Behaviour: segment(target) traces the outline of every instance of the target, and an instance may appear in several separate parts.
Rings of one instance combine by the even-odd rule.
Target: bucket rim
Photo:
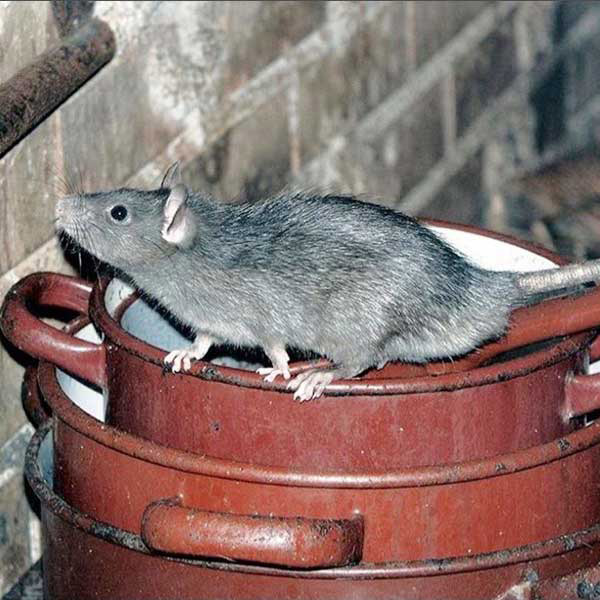
[[[385,377],[339,380],[326,386],[323,395],[332,398],[339,396],[371,396],[400,395],[416,393],[441,393],[503,382],[522,376],[551,365],[586,348],[595,336],[595,332],[588,331],[560,338],[545,348],[498,363],[433,375],[429,374],[412,377]],[[110,344],[129,354],[155,365],[163,369],[166,352],[126,331],[118,321],[124,309],[137,299],[137,294],[133,294],[123,302],[116,316],[111,315],[105,305],[105,297],[108,286],[116,278],[104,276],[94,284],[90,299],[89,316],[94,324]],[[237,368],[217,365],[200,360],[194,362],[190,370],[184,373],[178,373],[177,377],[187,377],[279,393],[290,393],[286,388],[287,382],[278,381],[268,382],[256,372]],[[559,265],[569,263],[565,258],[535,244],[477,227],[433,220],[425,220],[430,225],[480,235],[504,242],[534,253]],[[289,366],[297,372],[309,367],[311,363],[294,363]],[[596,294],[600,301],[600,287],[588,294]],[[164,376],[174,376],[167,371]]]
[[[544,465],[585,450],[600,442],[600,422],[596,421],[564,436],[544,444],[490,457],[454,463],[382,471],[360,472],[327,471],[323,472],[312,472],[301,469],[260,465],[202,455],[165,446],[121,430],[97,420],[77,406],[61,388],[56,375],[56,367],[46,362],[40,362],[37,368],[37,382],[35,370],[26,372],[24,383],[29,395],[40,394],[52,410],[55,419],[86,437],[113,450],[140,460],[180,471],[225,479],[273,485],[296,487],[372,489],[419,487],[450,484],[507,475]]]

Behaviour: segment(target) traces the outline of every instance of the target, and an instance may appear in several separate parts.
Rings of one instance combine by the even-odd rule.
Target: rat
[[[202,359],[212,345],[219,343],[261,347],[273,365],[257,371],[269,382],[282,375],[297,400],[304,401],[319,397],[331,381],[355,377],[371,367],[380,368],[392,361],[419,363],[462,356],[505,333],[511,311],[540,295],[600,279],[600,260],[541,271],[521,273],[487,270],[476,266],[420,222],[396,210],[349,196],[285,193],[252,202],[224,203],[202,194],[190,192],[181,181],[177,163],[168,170],[159,189],[147,190],[124,188],[102,192],[74,194],[58,200],[56,212],[58,230],[94,256],[125,275],[143,292],[165,307],[178,321],[192,329],[195,337],[191,346],[168,353],[164,360],[173,372],[188,371],[192,361]],[[310,369],[292,378],[288,366],[290,348],[317,353],[332,360],[331,368]]]

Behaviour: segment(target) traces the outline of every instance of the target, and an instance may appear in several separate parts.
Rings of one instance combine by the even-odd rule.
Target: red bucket
[[[33,369],[28,372],[26,387],[30,408],[41,414],[40,390],[53,416],[34,437],[28,453],[26,475],[41,502],[43,519],[45,596],[48,600],[85,599],[175,598],[204,600],[281,598],[286,599],[487,599],[498,598],[512,588],[517,592],[564,584],[558,577],[595,565],[600,557],[600,424],[594,423],[548,444],[485,460],[441,466],[374,473],[328,473],[270,468],[206,457],[165,448],[107,426],[85,413],[73,403],[89,404],[98,393],[63,373],[57,379],[55,367],[44,363],[38,368],[39,391]]]

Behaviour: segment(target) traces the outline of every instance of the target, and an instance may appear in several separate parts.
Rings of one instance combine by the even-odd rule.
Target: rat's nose
[[[74,214],[81,209],[81,199],[75,195],[62,197],[58,200],[55,207],[55,222],[57,228],[62,228],[70,222]]]
[[[57,220],[59,220],[64,217],[67,211],[66,207],[69,202],[70,204],[70,197],[63,197],[58,200],[55,207],[55,216]]]

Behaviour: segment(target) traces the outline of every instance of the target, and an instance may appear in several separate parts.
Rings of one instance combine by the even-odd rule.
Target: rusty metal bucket
[[[579,569],[591,569],[600,559],[600,424],[594,423],[552,443],[487,460],[435,467],[359,474],[306,472],[269,468],[199,456],[165,448],[107,426],[82,411],[71,400],[83,404],[102,403],[98,392],[61,373],[49,364],[39,365],[39,390],[33,369],[26,377],[28,407],[43,416],[40,389],[53,417],[40,427],[28,451],[26,474],[43,507],[45,597],[52,600],[149,598],[240,599],[278,598],[287,599],[488,599],[504,597],[533,598],[524,591],[560,589],[566,599],[568,581],[574,593],[585,574],[559,579]]]

